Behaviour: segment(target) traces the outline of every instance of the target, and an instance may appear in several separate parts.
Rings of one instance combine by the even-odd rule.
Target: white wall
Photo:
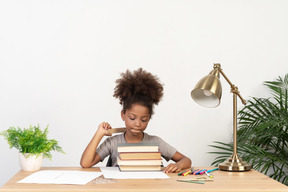
[[[209,166],[215,156],[206,153],[212,150],[208,145],[215,141],[232,141],[232,98],[228,84],[222,80],[223,91],[222,105],[213,109],[204,108],[196,104],[190,97],[190,92],[200,78],[209,73],[215,62],[220,62],[224,71],[231,81],[238,86],[243,97],[247,99],[251,96],[266,97],[271,96],[262,84],[266,80],[273,80],[287,73],[288,27],[288,1],[284,0],[149,0],[142,1],[134,0],[105,0],[101,1],[91,0],[51,0],[47,1],[39,0],[1,0],[0,8],[0,132],[12,126],[26,127],[39,124],[44,128],[49,123],[49,136],[59,141],[67,154],[53,153],[53,161],[45,160],[43,166],[79,166],[80,156],[93,135],[100,121],[108,121],[114,128],[123,126],[120,114],[121,107],[118,101],[112,97],[116,79],[127,69],[133,70],[141,67],[157,75],[165,85],[164,98],[155,109],[155,114],[147,129],[148,133],[158,135],[180,151],[192,159],[194,166]],[[17,150],[10,148],[2,136],[0,140],[0,186],[9,180],[20,169]],[[243,107],[239,100],[238,107]]]

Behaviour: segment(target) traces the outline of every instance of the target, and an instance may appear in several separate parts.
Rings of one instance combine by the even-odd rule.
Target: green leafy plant
[[[252,97],[239,113],[239,127],[237,131],[238,153],[244,161],[250,162],[253,166],[253,169],[257,170],[286,185],[288,185],[288,74],[286,74],[283,80],[280,76],[276,81],[265,81],[264,85],[268,87],[272,93],[273,97],[269,98],[260,98]],[[212,165],[217,165],[225,160],[233,153],[233,143],[225,143],[217,141],[215,144],[210,146],[218,150],[210,153],[219,155],[215,159]]]
[[[60,146],[58,145],[58,141],[57,141],[53,139],[48,139],[48,126],[42,131],[39,126],[30,126],[31,127],[22,129],[18,127],[19,128],[12,127],[0,133],[7,141],[10,147],[11,148],[15,147],[14,148],[18,149],[20,153],[29,153],[29,156],[34,155],[39,156],[42,152],[44,158],[52,159],[51,151],[57,151],[63,153],[65,153],[64,152]]]

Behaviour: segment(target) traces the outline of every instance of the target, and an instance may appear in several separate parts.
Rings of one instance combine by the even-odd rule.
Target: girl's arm
[[[184,169],[189,168],[191,168],[191,160],[187,157],[177,151],[172,158],[172,160],[176,162],[177,163],[172,163],[168,165],[164,171],[166,173],[179,172]]]
[[[80,165],[84,168],[89,168],[93,166],[98,163],[101,159],[101,158],[96,152],[96,150],[103,136],[110,136],[112,135],[108,133],[108,129],[111,129],[111,127],[108,123],[104,122],[98,126],[98,129],[93,137],[87,146],[83,153],[81,158]]]

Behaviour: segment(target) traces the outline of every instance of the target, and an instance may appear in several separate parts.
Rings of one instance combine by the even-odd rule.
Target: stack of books
[[[121,171],[160,171],[161,169],[162,163],[161,152],[159,152],[159,147],[157,144],[147,143],[126,143],[124,144],[118,144],[118,148],[117,148],[119,156],[118,155],[117,162],[118,166]]]

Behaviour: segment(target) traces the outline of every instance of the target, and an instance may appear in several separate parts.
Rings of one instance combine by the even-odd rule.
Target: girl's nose
[[[135,126],[140,126],[141,125],[140,120],[136,120],[135,122]]]

